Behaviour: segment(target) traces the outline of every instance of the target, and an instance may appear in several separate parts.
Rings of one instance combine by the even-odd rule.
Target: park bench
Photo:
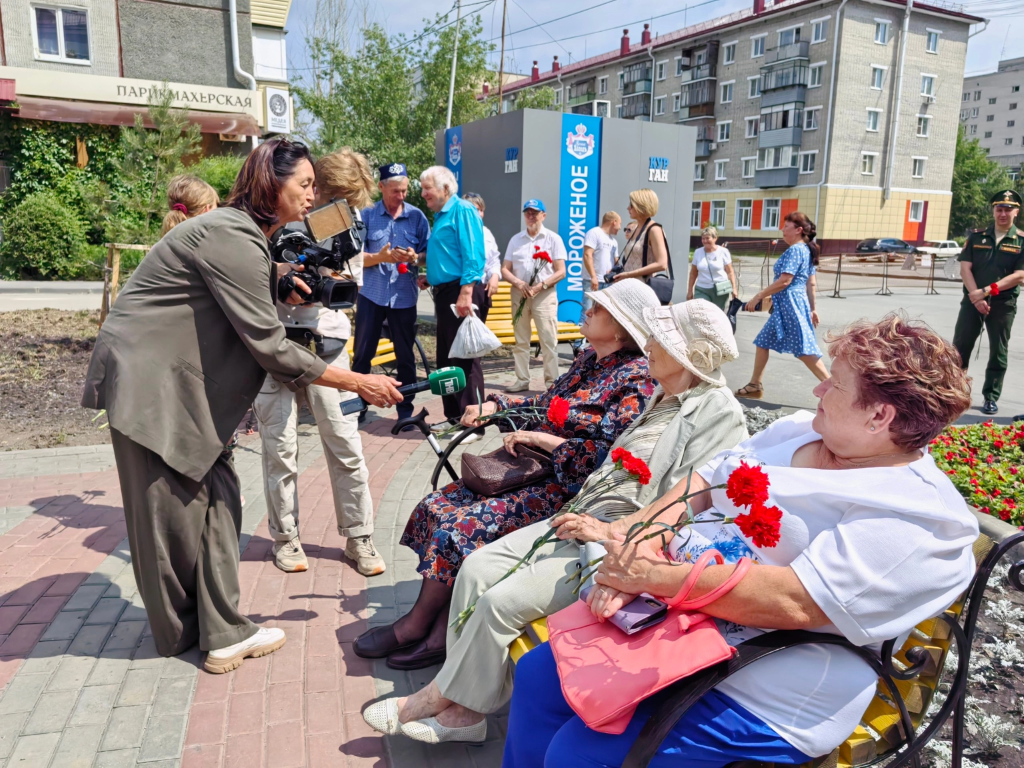
[[[964,744],[965,711],[971,647],[985,590],[994,567],[1007,552],[1024,542],[1024,533],[1018,532],[998,542],[983,532],[973,547],[978,570],[964,595],[942,614],[919,624],[897,651],[894,639],[884,643],[880,657],[866,649],[856,647],[840,636],[801,631],[775,631],[750,640],[737,647],[737,656],[671,686],[655,696],[656,710],[635,741],[622,768],[646,768],[664,738],[693,704],[730,674],[767,655],[789,647],[810,643],[824,643],[845,646],[866,660],[879,674],[879,690],[864,714],[857,730],[831,754],[806,764],[803,768],[853,768],[886,761],[887,768],[918,764],[920,752],[948,720],[953,717],[952,768],[960,768]],[[513,664],[530,650],[549,639],[545,618],[532,622],[509,648]],[[928,711],[943,678],[947,657],[954,644],[956,660],[945,701],[928,720]],[[1021,577],[1024,566],[1024,560],[1011,566],[1008,579],[1019,590],[1024,590]],[[767,763],[733,763],[734,768],[749,768],[773,765]],[[989,516],[976,513],[985,525]]]
[[[497,293],[492,297],[491,306],[487,316],[486,325],[498,337],[502,344],[511,346],[515,344],[515,336],[512,321],[515,309],[512,304],[511,293],[511,285],[506,282],[500,282]],[[575,350],[584,338],[580,332],[579,325],[569,322],[559,322],[557,329],[557,341],[573,344]],[[540,345],[535,325],[532,324],[531,344]],[[563,300],[560,304],[568,303],[577,304],[576,300]]]

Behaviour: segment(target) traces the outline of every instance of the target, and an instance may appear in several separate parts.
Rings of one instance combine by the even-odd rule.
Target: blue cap
[[[533,209],[537,210],[541,212],[546,212],[544,204],[541,200],[537,199],[529,199],[524,203],[523,208],[524,212],[529,209]]]
[[[405,164],[399,163],[393,163],[380,166],[379,168],[380,182],[395,177],[406,177],[408,176]]]

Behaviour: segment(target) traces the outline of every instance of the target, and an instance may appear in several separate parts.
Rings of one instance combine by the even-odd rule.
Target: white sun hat
[[[703,299],[696,299],[669,306],[644,309],[642,319],[649,333],[674,360],[705,382],[721,387],[726,385],[725,377],[719,368],[723,363],[738,359],[738,350],[728,317],[719,307]]]
[[[606,309],[623,329],[627,331],[642,351],[645,347],[649,333],[641,315],[646,311],[660,306],[660,302],[655,291],[640,279],[625,278],[617,281],[600,291],[585,292],[585,296]]]

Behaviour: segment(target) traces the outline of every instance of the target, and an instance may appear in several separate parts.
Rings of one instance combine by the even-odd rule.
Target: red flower
[[[999,513],[999,517],[1004,521],[1009,521],[1011,518],[1011,510],[1005,506]]]
[[[737,507],[748,506],[758,504],[763,505],[768,499],[769,480],[767,474],[759,467],[749,465],[745,462],[741,462],[739,467],[732,472],[728,479],[726,492],[728,497]]]
[[[751,539],[755,547],[764,548],[771,548],[776,546],[780,541],[782,511],[776,506],[767,506],[759,502],[752,505],[750,514],[741,514],[735,518],[735,522],[745,536]]]
[[[649,484],[652,476],[649,468],[643,460],[633,455],[628,451],[620,447],[612,451],[611,458],[616,467],[625,471],[634,476],[640,485],[645,485]]]
[[[620,447],[612,450],[610,457],[613,463],[617,463],[622,460],[626,456],[630,456],[629,452],[624,449]]]
[[[397,263],[397,270],[399,274],[406,274],[408,271],[408,265],[405,263]]]
[[[997,450],[1001,450],[1004,446],[1004,442],[1000,440],[996,440],[992,443]]]
[[[538,260],[545,261],[551,264],[552,259],[548,252],[544,251],[537,250],[533,255],[533,259]]]
[[[557,396],[552,398],[547,413],[547,418],[550,423],[560,429],[564,428],[566,420],[569,414],[570,406],[567,400]]]

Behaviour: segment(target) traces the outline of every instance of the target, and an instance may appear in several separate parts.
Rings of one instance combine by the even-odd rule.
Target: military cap
[[[1020,208],[1022,203],[1022,198],[1017,192],[1011,189],[1007,189],[996,193],[990,198],[990,206],[1000,205]]]

